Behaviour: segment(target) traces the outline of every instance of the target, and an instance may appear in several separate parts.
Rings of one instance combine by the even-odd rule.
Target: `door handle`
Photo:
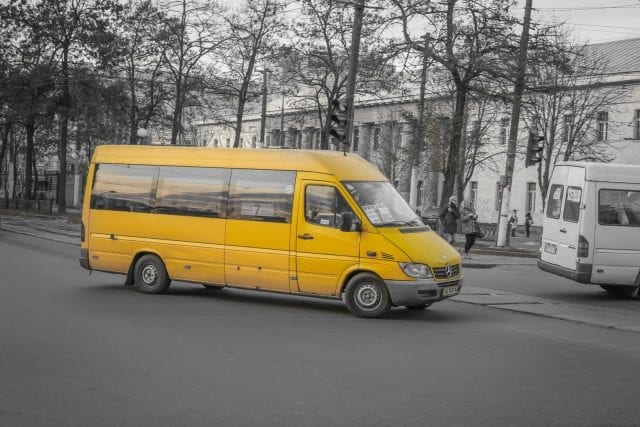
[[[307,240],[309,240],[313,239],[315,238],[311,235],[307,233],[304,234],[296,236],[300,239]]]
[[[566,233],[567,232],[566,228],[561,228],[559,231],[563,233]]]

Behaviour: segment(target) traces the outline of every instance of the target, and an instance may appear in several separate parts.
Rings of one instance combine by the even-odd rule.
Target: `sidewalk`
[[[78,210],[69,209],[65,215],[43,215],[21,211],[7,210],[0,210],[0,229],[13,232],[70,244],[78,245],[80,241],[80,214]],[[463,264],[470,267],[477,265],[481,267],[487,267],[499,264],[522,264],[523,260],[517,258],[537,258],[540,241],[540,236],[523,237],[512,237],[509,246],[503,247],[495,247],[495,241],[485,240],[477,240],[470,252],[471,258],[463,260]],[[458,249],[462,249],[464,245],[464,236],[456,235],[457,242],[453,245]]]

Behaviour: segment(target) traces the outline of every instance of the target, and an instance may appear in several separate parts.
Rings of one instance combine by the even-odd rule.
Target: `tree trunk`
[[[31,116],[25,125],[26,135],[25,171],[24,195],[27,200],[31,199],[33,192],[33,187],[32,172],[34,164],[34,142],[35,124],[34,120]]]
[[[440,203],[441,208],[446,206],[449,197],[454,194],[457,173],[458,169],[461,134],[463,123],[467,92],[467,88],[458,82],[456,92],[456,100],[454,113],[452,123],[452,133],[447,158],[446,166],[444,172],[444,183]]]
[[[181,129],[182,113],[183,103],[183,99],[182,86],[179,80],[176,85],[176,99],[172,119],[172,127],[171,144],[176,145],[178,141],[178,137],[180,133]]]
[[[65,45],[63,53],[62,70],[63,85],[62,88],[62,96],[60,114],[61,118],[59,148],[58,146],[59,165],[58,186],[57,191],[58,195],[57,199],[58,213],[66,213],[66,189],[67,167],[67,160],[66,156],[67,152],[68,136],[69,114],[70,95],[69,78],[68,61],[69,45]]]

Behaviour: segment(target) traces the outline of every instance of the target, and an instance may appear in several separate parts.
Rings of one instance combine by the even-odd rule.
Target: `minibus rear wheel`
[[[388,291],[384,282],[375,275],[370,273],[359,273],[350,279],[345,289],[345,302],[349,310],[355,315],[359,317],[372,318],[378,318],[383,317],[389,312],[391,305],[391,300]]]
[[[134,274],[134,278],[135,286],[137,290],[144,293],[159,294],[164,293],[168,288],[171,282],[163,263],[157,255],[148,254],[139,258],[135,265]]]

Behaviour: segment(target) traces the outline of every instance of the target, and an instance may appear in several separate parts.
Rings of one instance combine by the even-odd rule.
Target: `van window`
[[[199,216],[224,217],[226,213],[226,203],[230,173],[230,169],[214,168],[185,167],[161,166],[159,174],[154,212],[160,213]]]
[[[332,186],[316,185],[307,185],[305,192],[305,217],[307,222],[323,226],[338,228],[340,227],[340,221],[342,213],[347,212],[354,213],[341,194]]]
[[[551,186],[549,194],[549,199],[547,205],[546,217],[557,219],[560,217],[564,187],[561,185],[555,184]]]
[[[282,171],[238,169],[232,171],[229,191],[228,218],[237,219],[279,222],[290,223],[295,180],[296,175],[295,171]]]
[[[617,190],[609,189],[603,189],[599,191],[598,210],[598,223],[602,225],[625,226],[640,227],[640,191]]]
[[[96,169],[90,204],[91,209],[132,211],[141,212],[149,212],[153,207],[153,201],[155,194],[155,186],[158,175],[159,166],[128,165],[98,164]]]
[[[578,222],[579,218],[582,188],[569,186],[567,189],[567,193],[564,207],[563,220],[571,222]]]

